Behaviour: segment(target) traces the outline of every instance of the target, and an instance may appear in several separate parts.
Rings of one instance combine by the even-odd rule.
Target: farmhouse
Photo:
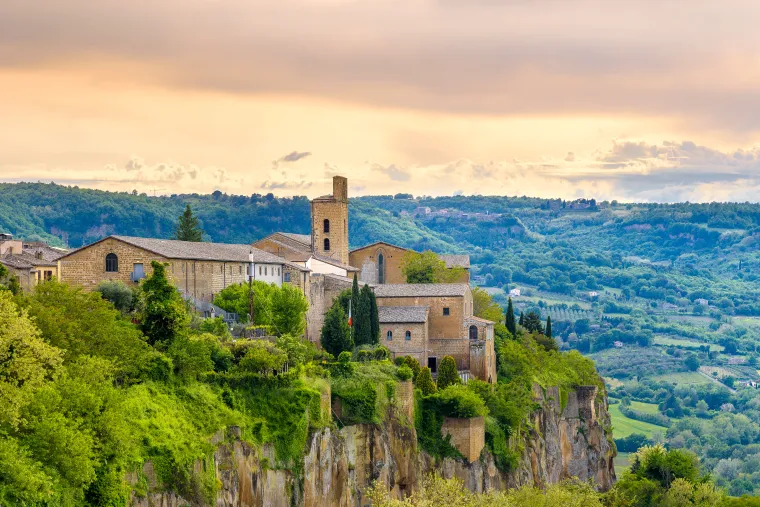
[[[65,250],[53,248],[42,242],[27,243],[13,238],[12,234],[0,233],[0,264],[4,265],[12,275],[17,278],[22,289],[27,292],[33,289],[40,281],[52,279],[58,277],[57,259],[64,254]]]

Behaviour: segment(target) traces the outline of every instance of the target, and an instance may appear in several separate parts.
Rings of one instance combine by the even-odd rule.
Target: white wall
[[[306,267],[310,269],[312,273],[321,274],[334,274],[342,276],[347,276],[347,272],[346,270],[319,260],[314,258],[310,258],[306,263]]]
[[[254,271],[253,276],[254,280],[261,281],[267,283],[273,283],[278,286],[281,286],[283,275],[282,265],[278,264],[258,263],[254,263]]]

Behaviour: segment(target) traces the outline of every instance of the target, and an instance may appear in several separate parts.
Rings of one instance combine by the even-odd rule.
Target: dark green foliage
[[[379,343],[380,333],[380,328],[378,307],[375,294],[366,284],[365,286],[370,305],[370,331],[371,343]]]
[[[521,311],[519,318],[519,324],[521,327],[524,326],[524,321],[525,321],[523,313]]]
[[[144,307],[141,317],[141,329],[151,344],[166,348],[187,326],[189,319],[184,302],[176,288],[168,281],[165,271],[165,265],[155,261],[151,262],[153,273],[143,281],[142,288],[144,299]]]
[[[692,354],[691,354],[685,359],[684,364],[690,371],[696,371],[700,368],[700,363],[696,355]]]
[[[332,306],[325,316],[325,320],[321,333],[321,344],[324,350],[336,357],[343,352],[347,352],[352,350],[354,346],[353,340],[351,334],[351,330],[348,325],[347,317],[340,304],[336,301]]]
[[[193,215],[190,205],[187,203],[185,210],[178,220],[175,230],[174,239],[193,242],[201,242],[203,235],[198,218]]]
[[[355,345],[356,341],[357,328],[361,326],[358,322],[357,318],[359,310],[360,290],[356,273],[354,273],[351,292],[351,298],[348,312],[351,316],[352,324],[351,335]]]
[[[7,268],[2,264],[0,264],[0,290],[9,290],[13,295],[17,295],[21,293],[21,288],[17,277],[11,274]]]
[[[387,410],[395,395],[395,386],[398,381],[397,368],[389,363],[371,362],[373,363],[349,363],[355,366],[351,374],[334,377],[331,382],[333,398],[339,399],[342,407],[342,414],[338,422],[343,425],[364,423],[379,424],[386,414]]]
[[[434,394],[437,390],[436,384],[433,380],[431,370],[427,367],[422,367],[416,378],[415,385],[421,392],[424,396],[428,396]]]
[[[636,452],[640,448],[646,445],[652,445],[653,443],[643,434],[634,433],[626,437],[614,440],[618,451],[619,452]]]
[[[547,319],[545,331],[545,335],[546,337],[551,339],[552,337],[552,329],[551,316],[548,316]]]
[[[104,299],[112,303],[116,309],[124,313],[125,313],[131,310],[133,306],[133,291],[122,282],[120,281],[103,281],[94,289],[101,294]]]
[[[438,369],[437,382],[437,387],[439,391],[443,390],[452,385],[457,385],[461,383],[461,379],[458,373],[456,362],[452,356],[446,356],[442,359]]]
[[[354,308],[353,322],[354,332],[354,341],[356,346],[367,345],[371,345],[378,342],[378,336],[372,337],[371,312],[371,303],[369,295],[370,290],[367,284],[358,292],[357,304]]]
[[[413,379],[415,383],[421,370],[421,366],[417,359],[413,357],[407,355],[402,358],[402,363],[410,368],[413,373]]]
[[[544,334],[544,328],[539,315],[535,312],[531,311],[526,314],[522,319],[522,323],[521,324],[528,332],[533,333]]]
[[[508,304],[506,312],[505,322],[508,332],[514,337],[517,333],[517,329],[516,325],[514,312],[512,299],[511,296],[508,300]]]

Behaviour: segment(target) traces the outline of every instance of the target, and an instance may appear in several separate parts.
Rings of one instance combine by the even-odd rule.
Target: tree
[[[442,390],[451,385],[457,385],[461,383],[461,379],[459,376],[455,359],[450,356],[445,356],[441,361],[438,372],[437,383],[438,390]]]
[[[429,367],[423,367],[417,376],[416,383],[416,387],[421,391],[424,396],[428,396],[434,394],[437,390],[436,385],[433,380],[431,371]]]
[[[327,313],[325,319],[321,332],[321,344],[324,350],[336,357],[343,351],[350,351],[354,348],[354,343],[351,335],[351,331],[348,325],[346,314],[337,300]]]
[[[694,354],[690,354],[686,359],[684,362],[685,366],[691,371],[696,371],[700,368],[700,363],[696,355]]]
[[[524,326],[524,322],[525,320],[524,315],[521,311],[519,318],[519,322],[518,322],[521,327]]]
[[[184,213],[179,218],[176,226],[174,239],[178,240],[194,242],[202,242],[203,231],[200,227],[198,218],[193,215],[190,205],[187,203]]]
[[[517,337],[517,330],[512,299],[511,300],[511,296],[508,300],[508,304],[506,312],[506,319],[505,321],[507,329],[512,335],[513,337]]]
[[[357,320],[357,315],[359,304],[360,292],[357,275],[358,274],[354,273],[353,281],[351,291],[351,295],[350,304],[348,312],[351,316],[351,331],[352,339],[356,344]]]
[[[473,312],[475,316],[497,323],[501,322],[502,316],[502,309],[491,297],[486,291],[478,287],[472,289],[473,299]]]
[[[454,283],[460,280],[465,272],[464,268],[460,267],[447,268],[446,263],[438,255],[429,250],[422,253],[411,251],[406,253],[402,260],[401,266],[402,272],[406,278],[407,283]]]
[[[111,281],[103,281],[96,287],[95,291],[100,293],[102,298],[112,303],[116,309],[123,313],[127,312],[132,308],[133,296],[133,291],[122,282],[117,280]]]
[[[354,342],[356,346],[369,345],[376,343],[372,336],[371,315],[371,307],[370,294],[371,290],[367,284],[359,290],[357,306],[353,309],[355,313],[353,318],[354,334]]]
[[[169,344],[181,333],[186,329],[189,319],[184,302],[176,288],[170,283],[166,275],[164,264],[152,260],[153,273],[143,281],[142,286],[144,301],[144,309],[142,313],[140,328],[148,338],[149,343],[160,348],[168,348]]]
[[[547,320],[546,324],[545,335],[548,338],[552,338],[552,330],[551,317],[547,315]]]
[[[11,274],[9,270],[2,264],[0,264],[0,290],[9,290],[13,295],[17,295],[21,294],[21,288],[18,279],[15,275]]]
[[[402,364],[408,366],[412,370],[413,374],[413,381],[416,382],[420,372],[422,368],[420,364],[416,358],[407,355],[403,357],[403,360]]]
[[[237,369],[241,371],[255,373],[268,376],[283,367],[288,360],[288,355],[271,342],[264,340],[252,340],[247,346],[247,351],[245,355],[238,364]]]
[[[539,315],[535,312],[531,311],[524,316],[522,326],[528,331],[532,333],[544,334],[544,329]]]
[[[379,343],[380,335],[380,331],[379,314],[377,302],[375,294],[366,284],[365,286],[368,290],[368,296],[370,304],[370,319],[371,343],[375,344]]]
[[[278,336],[289,334],[299,336],[304,334],[306,323],[305,315],[308,310],[308,301],[300,289],[288,284],[284,284],[280,287],[275,287],[271,294],[271,324],[274,328]]]

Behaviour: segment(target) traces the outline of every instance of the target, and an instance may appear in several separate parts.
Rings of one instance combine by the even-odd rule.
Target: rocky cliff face
[[[460,478],[468,488],[478,492],[522,486],[552,484],[566,478],[594,479],[600,490],[610,489],[615,480],[613,460],[616,453],[611,442],[610,423],[606,399],[597,399],[596,387],[580,388],[563,403],[556,387],[544,391],[536,385],[533,394],[540,408],[533,414],[529,430],[515,444],[523,449],[518,467],[510,473],[500,472],[486,448],[479,459],[471,464],[449,458],[438,462],[425,453],[418,451],[415,429],[390,416],[383,425],[356,425],[337,430],[325,429],[313,435],[301,469],[296,471],[270,469],[267,463],[274,463],[273,450],[267,446],[257,449],[236,439],[220,444],[214,455],[214,465],[219,486],[215,505],[219,507],[246,506],[288,507],[293,505],[307,507],[354,507],[368,504],[363,491],[376,480],[387,484],[394,495],[401,497],[416,489],[425,475],[436,472],[447,478]],[[133,497],[132,505],[143,507],[155,506],[170,507],[203,503],[188,501],[170,492],[152,492],[144,497]],[[143,470],[152,486],[150,463]]]

